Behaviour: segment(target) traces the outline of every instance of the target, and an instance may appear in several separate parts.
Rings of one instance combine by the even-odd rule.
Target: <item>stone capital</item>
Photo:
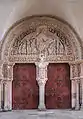
[[[46,84],[47,78],[43,79],[37,79],[39,85],[45,85]]]
[[[37,67],[44,68],[47,66],[48,66],[48,64],[50,63],[46,62],[41,63],[43,62],[35,62],[35,64]]]

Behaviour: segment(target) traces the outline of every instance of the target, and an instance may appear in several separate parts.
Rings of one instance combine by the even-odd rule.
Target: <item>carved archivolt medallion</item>
[[[82,44],[76,35],[70,27],[69,25],[59,19],[48,16],[33,16],[35,17],[31,17],[21,20],[21,21],[16,23],[9,31],[3,41],[1,49],[1,58],[5,60],[5,61],[14,62],[37,62],[38,59],[40,54],[44,54],[46,59],[45,60],[49,62],[64,61],[71,61],[80,60],[82,57]]]

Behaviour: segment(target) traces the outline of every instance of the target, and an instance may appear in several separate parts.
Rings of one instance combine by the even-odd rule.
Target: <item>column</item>
[[[3,88],[3,84],[4,84],[2,79],[1,86],[1,108],[2,112],[4,109],[4,97]]]
[[[71,108],[74,109],[75,109],[76,103],[76,84],[74,78],[73,80],[74,76],[74,70],[75,66],[74,68],[75,65],[74,64],[70,64],[70,73],[71,85]]]
[[[3,104],[2,99],[2,86],[3,84],[1,79],[0,82],[0,111],[2,111],[2,102]]]
[[[4,110],[12,110],[12,81],[10,79],[9,81],[5,81],[4,84],[4,95],[5,93],[4,98]]]
[[[83,110],[83,78],[81,78],[81,91],[82,99],[81,110]]]
[[[82,102],[81,106],[81,110],[83,110],[83,63],[81,63],[81,72],[80,76],[81,82],[80,81],[81,85],[81,93],[82,101],[81,104]]]
[[[41,110],[45,110],[46,109],[45,104],[45,100],[44,102],[45,98],[44,100],[45,96],[44,98],[45,94],[45,84],[47,80],[47,67],[48,63],[44,61],[45,60],[41,57],[40,61],[35,63],[36,65],[36,80],[38,81],[39,87],[39,104],[38,109]]]
[[[3,66],[7,67],[4,69],[4,91],[3,89],[4,93],[3,91],[4,95],[4,110],[8,111],[6,110],[12,110],[12,87],[13,73],[13,64],[7,64]]]
[[[2,111],[4,107],[3,94],[3,63],[4,62],[0,61],[0,111]]]
[[[46,110],[44,100],[45,100],[44,97],[45,99],[44,95],[45,96],[44,92],[45,93],[44,89],[45,91],[45,84],[41,82],[39,84],[39,104],[38,109],[41,110],[45,110],[45,108]]]
[[[76,105],[75,110],[79,110],[80,108],[80,106],[79,101],[80,103],[79,99],[80,95],[79,93],[80,87],[79,82],[80,84],[80,80],[78,78],[76,81]]]
[[[71,102],[72,104],[71,103],[72,109],[75,109],[76,103],[76,85],[75,80],[71,80],[71,90],[72,88],[71,93]]]
[[[70,72],[71,75],[71,77],[70,75],[72,82],[72,97],[71,95],[72,99],[72,109],[79,110],[80,108],[80,64],[78,63],[73,64],[69,65],[71,66],[70,69],[71,74]]]
[[[44,98],[45,94],[45,86],[47,79],[47,67],[48,63],[44,63],[42,67],[38,64],[40,63],[36,63],[36,72],[37,70],[36,78],[37,82],[38,80],[39,90],[39,104],[38,109],[41,110],[45,110],[46,109],[45,106],[45,100],[44,102],[45,98],[44,100],[45,96]]]

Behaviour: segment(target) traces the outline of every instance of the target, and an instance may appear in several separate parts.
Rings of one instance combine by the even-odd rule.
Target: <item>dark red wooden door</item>
[[[71,92],[70,89],[71,91],[70,76],[70,68],[68,64],[49,64],[48,69],[48,80],[45,87],[45,100],[46,108],[49,109],[67,109],[71,107],[71,98],[70,100],[71,96]]]
[[[38,108],[38,85],[36,79],[36,68],[34,64],[15,64],[14,68],[13,69],[13,83],[12,94],[13,92],[12,97],[12,103],[13,109],[34,109]]]

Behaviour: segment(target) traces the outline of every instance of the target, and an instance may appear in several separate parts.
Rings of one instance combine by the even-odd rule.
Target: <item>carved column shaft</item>
[[[79,79],[77,80],[76,81],[76,105],[75,109],[78,110],[80,109],[80,99],[79,101],[80,93],[79,95],[80,88],[79,81],[80,83]]]
[[[2,98],[3,94],[2,96],[2,92],[3,86],[2,88],[3,84],[2,80],[0,80],[0,109],[1,111],[3,107],[2,106],[3,103]]]
[[[76,83],[76,105],[75,109],[78,110],[80,109],[80,64],[75,64],[74,75],[74,76]]]
[[[70,73],[71,85],[71,103],[72,109],[75,109],[76,103],[76,85],[75,80],[71,79],[75,76],[73,76],[74,74],[73,75],[74,72],[73,67],[74,69],[73,64],[71,64],[70,67]]]
[[[72,90],[71,99],[72,97],[71,101],[72,99],[72,109],[75,109],[76,103],[76,84],[75,80],[72,80],[71,84],[72,86],[71,85]]]
[[[71,66],[70,64],[70,68],[71,74],[70,72],[71,76],[70,77],[72,81],[72,96],[71,94],[72,100],[72,109],[76,108],[74,109],[79,110],[80,108],[80,98],[79,100],[80,96],[80,64],[72,64]]]
[[[13,64],[5,64],[3,65],[3,69],[4,81],[3,79],[4,83],[3,81],[4,85],[4,89],[3,91],[4,99],[4,110],[11,110],[12,108],[12,87],[13,73]]]
[[[81,99],[82,97],[81,102],[81,108],[83,111],[83,63],[80,64],[81,68],[81,74],[80,72],[81,81]]]
[[[0,62],[0,80],[3,80],[3,64],[4,63]]]
[[[4,109],[3,108],[3,63],[4,62],[0,61],[0,110]]]

